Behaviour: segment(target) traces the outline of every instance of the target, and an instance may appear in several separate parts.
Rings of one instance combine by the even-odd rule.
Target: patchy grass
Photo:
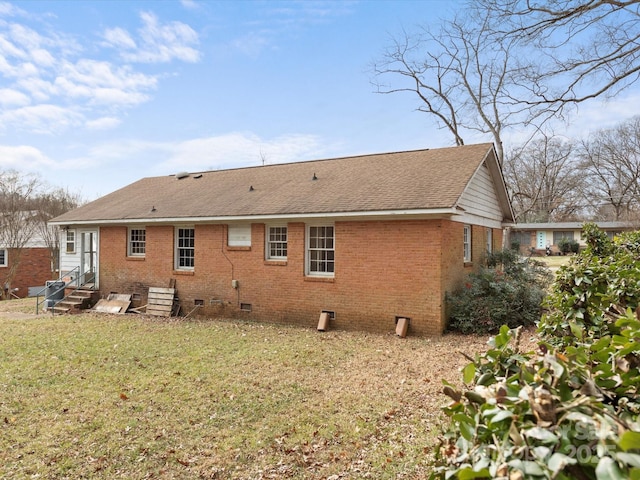
[[[254,478],[425,478],[428,474],[427,461],[442,419],[440,409],[448,398],[440,394],[443,378],[458,384],[460,367],[467,363],[459,351],[472,355],[485,349],[487,337],[446,335],[438,340],[336,331],[320,332],[308,329],[230,321],[163,320],[131,315],[24,316],[20,309],[20,313],[0,315],[0,478]]]
[[[550,268],[556,269],[560,267],[568,264],[572,257],[571,255],[561,256],[563,255],[557,255],[555,256],[549,256],[535,257],[535,259],[545,263]]]

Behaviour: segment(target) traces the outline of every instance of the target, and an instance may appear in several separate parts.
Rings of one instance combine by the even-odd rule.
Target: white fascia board
[[[102,225],[143,224],[188,224],[211,223],[246,222],[255,222],[285,220],[296,220],[303,221],[309,219],[331,218],[336,219],[358,219],[373,220],[411,218],[441,218],[460,214],[460,210],[455,208],[441,208],[439,209],[402,210],[385,211],[353,212],[312,213],[304,214],[281,214],[234,216],[191,217],[131,218],[100,220],[84,220],[59,222],[48,222],[52,226]]]
[[[501,229],[505,227],[505,224],[500,220],[483,217],[466,213],[459,215],[453,219],[457,222],[468,224],[477,225],[495,229]]]

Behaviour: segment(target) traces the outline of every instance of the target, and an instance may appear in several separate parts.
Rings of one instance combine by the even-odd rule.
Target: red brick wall
[[[25,248],[21,250],[19,263],[17,272],[11,284],[12,289],[19,288],[15,293],[20,298],[28,297],[28,287],[44,286],[47,280],[52,280],[55,276],[51,269],[52,265],[49,250],[46,248]],[[9,249],[8,254],[8,267],[0,267],[0,286],[4,287],[10,269],[16,260],[17,254],[15,250]]]
[[[305,277],[305,223],[288,223],[288,256],[286,262],[264,260],[265,224],[252,224],[252,247],[228,247],[226,225],[196,225],[195,230],[195,268],[192,273],[173,270],[174,242],[174,226],[146,226],[146,255],[144,259],[126,258],[126,227],[102,227],[100,236],[100,288],[102,293],[139,293],[142,297],[138,304],[146,303],[146,287],[151,286],[168,286],[171,279],[175,279],[183,315],[192,312],[198,299],[204,303],[193,315],[242,317],[261,321],[280,322],[316,327],[322,309],[335,312],[335,319],[330,322],[329,328],[390,332],[395,331],[395,320],[399,315],[411,318],[409,334],[439,335],[444,327],[444,291],[461,278],[466,270],[462,260],[462,224],[442,220],[416,221],[351,222],[335,222],[335,253],[336,269],[334,279]],[[240,311],[240,303],[250,305],[251,312]],[[238,280],[239,289],[232,288],[232,280]]]

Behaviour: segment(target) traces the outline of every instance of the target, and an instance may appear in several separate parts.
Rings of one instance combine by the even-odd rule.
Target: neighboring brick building
[[[411,334],[439,335],[446,326],[445,293],[455,288],[489,249],[502,248],[502,224],[514,218],[492,144],[383,154],[146,178],[54,219],[51,223],[62,227],[61,272],[79,267],[95,280],[102,294],[132,293],[136,305],[145,305],[148,286],[166,286],[175,281],[183,314],[232,317],[315,326],[322,311],[331,312],[330,328],[367,330],[381,332],[393,331],[397,317],[409,317]]]
[[[52,267],[51,256],[49,248],[42,246],[40,242],[30,242],[28,245],[21,249],[19,254],[17,250],[13,249],[0,247],[0,286],[6,290],[10,290],[10,292],[13,296],[21,298],[27,297],[29,292],[29,287],[35,287],[44,286],[47,280],[51,280],[55,275],[52,271]],[[9,274],[19,256],[20,260],[10,285],[8,283]]]

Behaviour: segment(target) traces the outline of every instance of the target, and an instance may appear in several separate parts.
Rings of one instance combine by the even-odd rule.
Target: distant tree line
[[[472,0],[465,5],[451,18],[395,36],[372,68],[372,82],[380,94],[409,93],[417,98],[417,110],[433,117],[440,128],[449,132],[455,145],[463,145],[467,136],[487,135],[492,139],[507,181],[518,221],[591,220],[634,220],[638,215],[640,155],[640,120],[634,118],[610,129],[595,131],[589,138],[580,140],[562,139],[550,130],[551,121],[570,120],[578,106],[598,98],[613,98],[640,78],[640,0]],[[519,146],[505,144],[505,138],[516,132],[527,139]]]
[[[5,297],[10,291],[10,286],[18,271],[25,250],[37,242],[46,246],[49,250],[53,272],[58,268],[59,238],[57,229],[48,225],[49,220],[76,207],[81,204],[80,196],[59,188],[50,187],[37,175],[20,173],[14,170],[0,170],[0,249],[7,249],[9,256],[8,268],[0,274],[0,298]]]
[[[571,140],[555,136],[541,136],[523,146],[514,148],[506,152],[503,167],[506,182],[509,189],[517,221],[523,222],[576,221],[592,220],[597,221],[625,221],[634,223],[640,221],[640,116],[636,116],[611,128],[598,130],[581,140]]]

